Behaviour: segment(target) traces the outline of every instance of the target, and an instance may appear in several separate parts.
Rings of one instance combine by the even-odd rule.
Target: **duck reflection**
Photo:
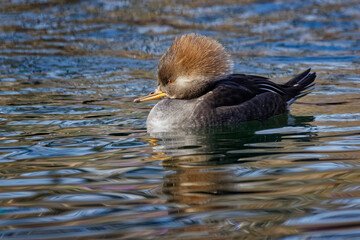
[[[167,170],[172,170],[172,174],[166,175],[162,191],[167,195],[170,202],[190,205],[183,211],[204,211],[205,205],[203,204],[211,199],[219,197],[219,195],[228,195],[245,191],[244,189],[239,189],[239,185],[232,179],[240,176],[244,172],[250,173],[251,169],[240,168],[239,165],[249,161],[253,161],[267,154],[262,151],[254,151],[253,145],[259,143],[274,143],[282,141],[283,133],[260,134],[262,131],[270,129],[278,129],[284,127],[300,127],[307,128],[314,117],[294,117],[288,114],[284,114],[262,122],[249,122],[230,127],[212,128],[182,131],[170,133],[149,133],[156,139],[152,139],[153,149],[156,154],[155,159],[162,160],[163,167]],[[257,191],[257,189],[246,190],[249,191]]]
[[[247,122],[236,126],[182,131],[167,133],[157,133],[151,132],[153,150],[156,155],[152,157],[160,161],[165,170],[170,170],[169,174],[164,176],[162,191],[167,197],[167,204],[177,207],[167,213],[179,220],[176,222],[184,226],[182,232],[190,234],[197,231],[212,235],[224,231],[235,235],[240,233],[247,239],[257,238],[262,239],[269,235],[280,236],[295,233],[299,229],[283,225],[289,217],[295,217],[303,215],[305,210],[300,208],[292,212],[292,207],[308,200],[306,196],[297,192],[309,192],[309,186],[301,191],[301,182],[305,181],[304,176],[292,174],[295,159],[286,159],[289,149],[294,149],[296,144],[305,144],[313,139],[314,131],[310,124],[314,117],[295,117],[288,114],[284,114],[272,118],[264,122]],[[293,186],[294,182],[300,184],[297,188]],[[281,180],[284,176],[289,180]]]

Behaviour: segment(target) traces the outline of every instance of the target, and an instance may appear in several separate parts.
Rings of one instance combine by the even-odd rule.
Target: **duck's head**
[[[158,86],[156,90],[149,95],[136,99],[135,102],[145,101],[163,97],[181,99],[189,99],[198,97],[206,93],[213,84],[231,74],[233,70],[233,62],[228,54],[220,43],[210,38],[195,34],[189,34],[176,38],[170,47],[161,58],[158,65]]]

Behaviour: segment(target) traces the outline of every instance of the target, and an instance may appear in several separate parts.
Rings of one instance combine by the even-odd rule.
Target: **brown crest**
[[[171,80],[173,81],[180,77],[188,79],[200,78],[206,81],[212,81],[220,79],[232,73],[233,67],[233,62],[223,46],[217,41],[207,37],[195,34],[189,34],[176,38],[170,47],[160,60],[158,69],[159,81],[164,85]]]

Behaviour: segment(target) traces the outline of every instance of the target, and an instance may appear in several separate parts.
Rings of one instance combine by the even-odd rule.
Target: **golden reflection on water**
[[[162,192],[166,194],[169,202],[184,206],[181,210],[177,210],[175,214],[198,214],[211,212],[215,213],[233,212],[226,218],[222,219],[222,223],[216,229],[211,223],[206,227],[195,228],[191,227],[185,228],[185,232],[203,231],[213,234],[231,229],[237,231],[236,236],[241,232],[244,239],[253,238],[278,237],[321,230],[336,226],[340,229],[348,229],[349,225],[345,222],[342,226],[333,222],[320,224],[296,225],[286,224],[289,218],[300,218],[307,215],[310,208],[338,208],[339,204],[331,204],[331,199],[354,198],[359,196],[358,190],[342,192],[357,183],[359,159],[358,150],[350,151],[334,149],[319,153],[311,150],[305,150],[307,146],[311,147],[335,140],[341,135],[329,135],[306,133],[309,137],[307,141],[302,142],[297,139],[284,137],[280,142],[276,142],[277,150],[268,155],[240,158],[236,161],[226,165],[219,164],[230,156],[226,152],[213,155],[202,154],[203,149],[191,147],[188,151],[184,147],[176,148],[176,143],[182,142],[176,137],[173,143],[168,139],[164,142],[157,143],[155,139],[148,140],[156,154],[151,158],[160,161],[165,170],[170,170],[172,173],[165,176]],[[260,175],[241,176],[236,172],[245,169],[251,170],[255,173],[259,171]],[[315,166],[323,162],[336,165],[322,171]],[[271,142],[263,142],[261,146],[272,146]],[[251,149],[245,149],[236,153],[245,152],[252,153]],[[276,170],[286,170],[281,174],[276,174]],[[294,148],[298,148],[300,152],[294,154]],[[197,141],[190,144],[202,146]],[[355,166],[353,170],[343,166]],[[201,137],[197,140],[211,138]],[[213,216],[209,216],[210,223]],[[194,155],[197,149],[199,154]]]
[[[2,1],[0,8],[0,172],[0,239],[101,239],[151,239],[262,239],[286,237],[305,238],[358,238],[359,160],[360,105],[359,82],[359,5],[357,1],[270,1],[262,2],[251,0],[239,2],[231,0],[215,1],[35,1]],[[133,99],[152,90],[155,86],[157,61],[178,34],[195,32],[213,37],[223,43],[233,56],[236,72],[273,77],[276,82],[283,82],[302,70],[311,66],[318,76],[314,91],[291,106],[291,116],[232,129],[224,129],[204,134],[191,133],[157,137],[146,133],[145,119],[153,103],[134,105]]]

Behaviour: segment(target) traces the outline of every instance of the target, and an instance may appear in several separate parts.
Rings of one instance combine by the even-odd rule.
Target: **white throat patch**
[[[177,78],[175,82],[176,82],[177,85],[182,86],[188,85],[193,79],[186,76],[181,76]]]

